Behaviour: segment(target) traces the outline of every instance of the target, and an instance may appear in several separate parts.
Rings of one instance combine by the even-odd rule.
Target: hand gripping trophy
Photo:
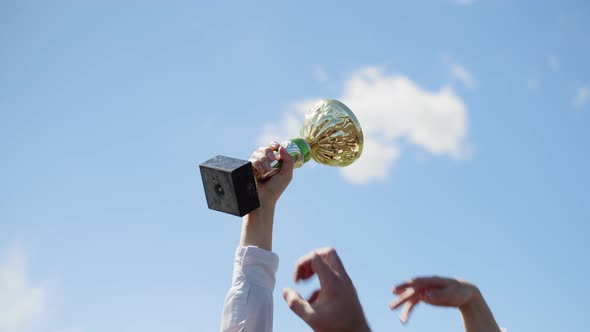
[[[324,99],[311,108],[305,117],[304,123],[300,131],[301,137],[295,138],[280,143],[295,159],[295,168],[300,167],[312,158],[317,162],[326,165],[343,167],[351,164],[360,157],[363,147],[363,135],[359,122],[351,110],[341,102],[333,99]],[[199,165],[209,208],[239,216],[243,216],[260,207],[256,186],[256,181],[264,181],[278,172],[281,166],[281,161],[274,161],[271,170],[255,178],[252,166],[249,161],[223,156],[217,156]]]

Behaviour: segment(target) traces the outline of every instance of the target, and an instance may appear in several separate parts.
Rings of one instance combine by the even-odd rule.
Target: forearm
[[[464,322],[465,332],[500,332],[500,329],[494,318],[492,313],[479,290],[478,289],[474,298],[459,308]]]
[[[272,252],[272,237],[274,214],[275,207],[274,204],[266,207],[261,207],[247,215],[243,217],[242,227],[240,241],[240,246],[255,246]]]

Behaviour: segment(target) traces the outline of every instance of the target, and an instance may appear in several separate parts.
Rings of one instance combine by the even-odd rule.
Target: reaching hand
[[[370,331],[354,286],[335,250],[328,248],[317,249],[299,259],[296,268],[294,278],[296,282],[307,279],[317,273],[320,283],[320,289],[315,291],[307,301],[297,292],[293,289],[289,288],[283,290],[283,296],[290,309],[306,322],[314,331],[321,332]]]
[[[294,158],[277,142],[273,142],[267,147],[261,147],[253,153],[249,160],[252,164],[255,174],[263,174],[271,169],[271,163],[275,160],[282,160],[282,166],[280,171],[269,179],[265,181],[258,182],[257,187],[260,202],[262,207],[273,205],[277,202],[279,198],[289,184],[293,176]],[[279,151],[279,157],[277,159],[275,155],[275,151]]]
[[[421,301],[435,306],[460,307],[470,301],[478,292],[477,288],[473,285],[465,281],[440,277],[419,277],[398,285],[393,289],[393,293],[400,296],[390,304],[390,309],[395,309],[404,304],[405,304],[400,316],[401,323],[406,323],[413,308],[417,304]]]
[[[412,310],[420,301],[437,306],[455,307],[459,309],[463,318],[464,326],[466,332],[499,332],[500,330],[491,311],[478,288],[474,285],[466,281],[441,277],[419,277],[398,285],[393,289],[393,293],[400,296],[390,304],[390,309],[395,309],[404,304],[400,317],[401,323],[406,323]]]
[[[413,308],[421,301],[437,306],[452,307],[459,307],[469,301],[477,292],[477,288],[466,281],[437,277],[420,277],[396,286],[393,290],[394,295],[395,294],[400,296],[388,306],[392,309],[396,309],[400,306],[405,303],[404,307],[400,315],[400,319],[402,323],[406,323]]]

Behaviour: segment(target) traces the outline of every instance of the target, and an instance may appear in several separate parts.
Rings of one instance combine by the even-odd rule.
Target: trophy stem
[[[281,143],[281,144],[287,151],[290,154],[294,157],[294,168],[298,168],[311,159],[311,147],[308,142],[301,138],[295,138]],[[268,180],[271,177],[279,172],[282,165],[282,161],[278,160],[279,156],[279,152],[275,150],[275,154],[276,160],[271,165],[271,169],[263,174],[256,176],[257,180],[262,181]]]

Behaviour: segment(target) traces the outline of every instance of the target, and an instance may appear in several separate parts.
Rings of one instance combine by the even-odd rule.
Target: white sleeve
[[[275,283],[275,276],[278,266],[278,256],[274,253],[254,246],[238,247],[235,257],[232,286],[227,295],[224,306],[221,327],[221,332],[271,332],[273,324],[273,300],[272,295]]]

